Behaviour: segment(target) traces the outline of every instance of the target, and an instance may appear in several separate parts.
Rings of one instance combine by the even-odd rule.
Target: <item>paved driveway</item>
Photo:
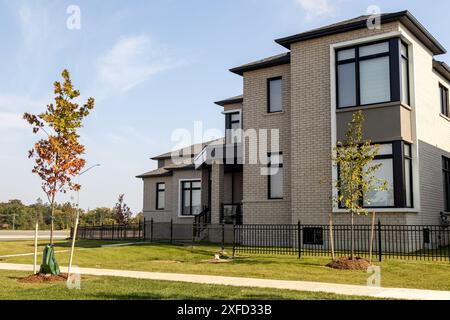
[[[12,231],[0,230],[0,241],[4,241],[25,240],[34,240],[35,231],[31,230],[32,231]],[[60,240],[65,239],[69,237],[70,233],[69,231],[54,231],[54,239]],[[39,231],[38,235],[38,239],[41,240],[49,239],[50,235],[50,231]]]

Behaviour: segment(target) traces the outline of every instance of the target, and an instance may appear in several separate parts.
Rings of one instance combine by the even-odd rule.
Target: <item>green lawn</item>
[[[366,285],[368,274],[363,271],[345,271],[329,269],[326,265],[330,259],[326,257],[304,257],[300,260],[294,256],[241,254],[230,263],[210,263],[212,256],[220,248],[204,246],[198,247],[142,244],[134,246],[85,250],[76,252],[74,263],[80,267],[86,267],[165,272],[218,275],[275,279],[323,282]],[[406,260],[387,260],[377,264],[381,266],[382,286],[442,290],[450,290],[450,263]],[[0,243],[0,251],[4,254],[33,252],[32,242],[16,242],[15,245],[10,243],[9,248],[3,248],[3,243]],[[33,256],[5,258],[2,262],[23,263],[33,263]],[[82,248],[99,246],[102,242],[78,241],[78,247]],[[68,253],[57,253],[57,259],[61,265],[67,265]],[[55,250],[65,250],[68,245],[68,241],[59,241]]]
[[[38,284],[30,284],[18,283],[18,279],[29,274],[22,272],[0,271],[0,300],[74,300],[78,299],[87,300],[99,299],[104,300],[121,300],[140,299],[163,300],[167,299],[174,300],[184,299],[191,300],[213,299],[218,300],[303,300],[326,300],[369,299],[365,298],[346,296],[324,293],[301,292],[285,290],[236,287],[217,285],[207,285],[162,281],[144,280],[113,277],[97,277],[87,276],[82,278],[80,290],[69,290],[65,282]]]

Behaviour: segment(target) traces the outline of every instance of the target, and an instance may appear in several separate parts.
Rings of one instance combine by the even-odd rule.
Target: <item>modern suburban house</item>
[[[243,78],[243,94],[216,102],[221,108],[227,133],[225,138],[180,150],[184,162],[174,161],[171,152],[151,158],[159,163],[157,169],[138,176],[144,183],[144,213],[146,218],[159,222],[192,223],[198,218],[213,223],[262,224],[294,224],[300,220],[306,224],[327,224],[331,212],[338,223],[346,223],[349,219],[344,210],[333,204],[333,180],[338,175],[332,163],[332,150],[337,141],[344,139],[347,126],[356,110],[362,110],[365,116],[364,137],[381,145],[380,152],[374,161],[383,165],[376,175],[388,181],[389,189],[370,194],[370,207],[384,223],[404,225],[439,225],[445,216],[450,214],[450,109],[449,105],[450,67],[437,59],[447,51],[410,12],[405,11],[380,15],[381,25],[369,27],[367,23],[369,16],[363,16],[276,40],[287,52],[229,70]],[[275,150],[271,150],[270,136],[267,143],[266,161],[254,164],[245,160],[255,151],[246,132],[250,130],[278,129],[280,144]],[[360,217],[357,222],[368,223],[368,217]],[[264,168],[269,170],[272,174],[263,174]]]

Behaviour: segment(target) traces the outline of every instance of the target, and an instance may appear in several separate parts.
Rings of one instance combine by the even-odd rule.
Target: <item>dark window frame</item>
[[[324,231],[323,227],[304,227],[302,231],[303,231],[303,244],[306,245],[324,245]]]
[[[283,197],[272,197],[271,190],[272,192],[272,180],[271,182],[272,175],[270,174],[268,176],[268,199],[271,200],[282,200],[284,199],[284,195]],[[274,167],[271,162],[270,160],[272,156],[272,155],[276,155],[283,156],[283,152],[272,152],[268,153],[268,158],[269,160],[267,166],[269,173],[270,173],[270,169]],[[278,164],[278,168],[283,168],[284,159],[284,157],[282,162]],[[283,195],[284,193],[284,170],[283,172]]]
[[[284,111],[283,100],[283,94],[281,97],[281,110],[273,111],[271,111],[271,96],[270,92],[271,82],[281,80],[281,93],[283,93],[283,78],[282,76],[278,76],[276,77],[268,78],[267,81],[267,113],[272,114],[280,113]]]
[[[450,212],[450,158],[443,156],[442,159],[443,177],[443,181],[444,201],[444,211],[446,212]]]
[[[401,65],[400,61],[401,57],[400,38],[391,38],[378,41],[345,47],[335,50],[335,62],[336,84],[336,109],[342,109],[358,107],[366,107],[386,103],[401,101]],[[390,100],[367,104],[361,104],[361,92],[360,69],[360,62],[379,58],[389,56],[390,88]],[[355,66],[355,79],[356,83],[355,88],[356,104],[349,106],[339,106],[339,66],[345,64],[349,64],[354,62]],[[389,51],[384,53],[375,54],[362,57],[359,54],[360,48],[381,43],[388,43],[389,47]],[[339,52],[343,51],[353,49],[355,50],[355,58],[343,60],[339,61],[338,56]],[[409,90],[409,84],[408,86],[408,92]]]
[[[193,206],[192,205],[192,199],[193,199],[192,195],[192,191],[197,190],[201,192],[201,186],[199,187],[193,187],[192,184],[195,183],[201,182],[201,180],[185,180],[181,181],[181,188],[180,186],[181,194],[181,202],[180,204],[181,208],[180,212],[181,216],[185,216],[187,217],[194,216],[193,212],[192,211]],[[189,191],[190,197],[189,209],[189,213],[187,215],[184,211],[185,195],[185,191]],[[185,187],[185,184],[189,184],[189,187]]]
[[[372,145],[381,145],[392,144],[392,154],[388,155],[377,155],[374,160],[392,159],[393,163],[393,179],[394,201],[394,206],[365,206],[364,209],[393,209],[414,208],[414,201],[413,184],[414,184],[412,156],[412,145],[402,140],[395,140],[397,141],[373,142]],[[406,190],[405,160],[411,160],[410,173],[411,181],[410,190]],[[411,206],[407,206],[406,196],[406,192],[410,192],[411,202]],[[409,145],[411,156],[406,156],[404,150],[405,145]],[[345,209],[340,202],[338,208],[341,209]],[[339,168],[337,168],[338,172],[339,177]],[[363,199],[360,200],[363,204]]]
[[[226,137],[225,136],[226,142],[227,144],[232,142],[231,140],[231,136],[230,131],[234,129],[232,129],[232,124],[234,124],[239,123],[240,127],[241,130],[242,128],[242,113],[239,111],[235,111],[237,112],[229,112],[225,114],[225,119],[226,119],[225,123],[225,127]],[[233,122],[232,117],[234,115],[239,115],[239,120],[234,120]],[[234,142],[236,144],[240,142]]]
[[[400,53],[401,59],[402,61],[406,61],[407,69],[407,81],[406,79],[407,87],[407,95],[406,104],[409,106],[411,103],[411,97],[410,78],[410,63],[409,52],[409,48],[408,44],[403,41],[401,41],[400,46]],[[404,56],[401,52],[401,48],[402,44],[405,47],[406,51],[406,56]],[[403,79],[401,79],[401,87],[403,84]],[[403,77],[403,73],[401,72],[400,74],[402,78]],[[400,62],[400,67],[402,67],[402,65]]]
[[[449,90],[446,86],[441,83],[439,83],[440,95],[440,110],[441,114],[447,117],[450,117],[449,95]]]
[[[157,183],[156,184],[156,197],[155,206],[156,210],[165,210],[165,201],[162,207],[160,207],[159,198],[159,194],[162,192],[164,192],[164,197],[165,195],[166,187],[164,182],[159,182]],[[162,190],[160,187],[162,184],[164,187]],[[165,200],[165,196],[164,199]]]

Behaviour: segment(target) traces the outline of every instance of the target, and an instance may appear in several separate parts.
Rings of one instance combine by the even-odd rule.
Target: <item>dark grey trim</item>
[[[443,155],[442,159],[443,167],[443,173],[444,193],[444,211],[446,212],[450,212],[450,158],[444,157]]]
[[[440,83],[439,82],[440,96],[440,113],[447,117],[450,117],[449,95],[449,91],[447,87]]]
[[[199,182],[199,180],[190,180],[188,181],[181,181],[181,204],[180,202],[181,209],[180,207],[181,216],[193,216],[192,207],[192,192],[195,191],[200,191],[201,193],[201,186],[200,188],[196,188],[192,186],[192,183],[197,182]],[[189,197],[189,202],[190,206],[189,207],[189,212],[187,215],[184,211],[184,203],[185,199],[184,195],[184,191],[189,191],[190,196]],[[184,186],[188,184],[188,187]]]
[[[358,107],[362,107],[391,102],[401,101],[401,70],[400,57],[401,55],[399,46],[400,42],[399,38],[390,38],[392,39],[387,39],[359,45],[340,48],[335,52],[335,57],[336,63],[335,67],[336,79],[336,92],[337,110],[342,109]],[[361,92],[360,69],[360,62],[373,59],[379,58],[382,57],[389,57],[390,88],[390,100],[367,104],[361,104]],[[356,105],[339,107],[339,65],[349,64],[354,62],[355,66],[356,96]],[[359,48],[379,43],[388,43],[389,47],[389,51],[384,53],[361,57],[359,56]],[[349,49],[355,49],[355,58],[341,61],[338,60],[338,55],[340,51],[348,50]]]
[[[231,69],[229,71],[238,75],[243,76],[244,72],[252,71],[265,68],[288,64],[290,63],[290,53],[287,53],[273,57],[268,58]]]
[[[282,107],[281,110],[275,111],[271,111],[271,106],[270,101],[271,97],[270,92],[270,86],[272,81],[282,80],[281,86],[283,87],[283,80],[282,76],[278,76],[276,77],[268,78],[267,81],[267,113],[278,113],[283,112],[283,103],[281,107]],[[283,93],[282,89],[284,88],[281,88],[281,93]],[[282,96],[281,98],[283,98]]]
[[[213,103],[215,103],[215,104],[223,107],[227,105],[241,103],[243,103],[243,95],[241,95],[239,96],[233,97],[222,100]]]
[[[349,21],[340,23],[298,34],[274,40],[275,42],[289,49],[292,43],[300,42],[317,38],[355,30],[367,28],[367,18],[370,16],[363,16],[358,19],[354,19]],[[425,28],[408,10],[392,13],[382,14],[380,18],[382,23],[387,23],[397,21],[402,23],[421,41],[436,55],[441,54],[445,54],[447,51]]]
[[[159,205],[159,193],[164,192],[165,194],[166,188],[165,183],[163,182],[160,182],[156,183],[156,189],[155,187],[156,192],[155,209],[158,210],[165,210],[165,202],[161,208]],[[161,187],[159,186],[164,185],[164,189],[159,188]]]
[[[174,175],[172,174],[174,173],[170,171],[170,172],[158,174],[145,174],[137,176],[136,177],[136,178],[143,179],[147,178],[162,177],[166,177]]]
[[[282,200],[285,198],[283,197],[272,197],[271,194],[271,179],[272,175],[269,174],[268,177],[268,199],[271,200]],[[273,155],[277,154],[281,156],[283,155],[283,152],[278,152],[274,153],[270,152],[268,155],[269,161],[267,166],[269,169],[273,167],[273,166],[270,161],[270,157]],[[279,168],[283,168],[283,162],[279,164],[278,165]],[[283,172],[283,194],[284,192],[284,170]]]

